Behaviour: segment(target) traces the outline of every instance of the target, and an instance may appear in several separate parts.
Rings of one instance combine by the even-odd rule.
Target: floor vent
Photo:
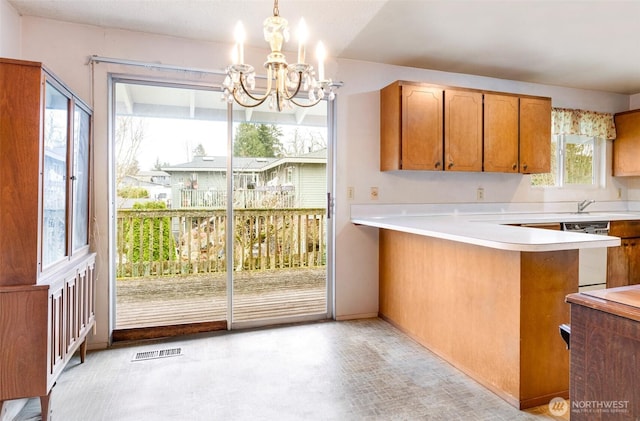
[[[168,349],[156,350],[152,351],[138,352],[133,357],[132,361],[140,361],[152,359],[171,357],[178,356],[182,356],[182,348],[170,348]]]

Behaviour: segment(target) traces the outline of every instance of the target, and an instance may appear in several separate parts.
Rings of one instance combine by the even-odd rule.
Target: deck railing
[[[296,197],[295,192],[292,186],[266,186],[253,189],[238,189],[233,192],[234,208],[262,208],[266,209],[283,208],[292,208],[295,204]],[[173,202],[172,207],[177,208],[214,208],[225,209],[227,201],[227,194],[226,190],[208,190],[186,189],[178,189],[173,195],[179,197],[178,203]]]
[[[178,209],[142,210],[124,209],[117,212],[117,277],[161,276],[226,271],[227,248],[226,243],[226,211],[217,209]],[[321,208],[308,209],[234,209],[234,223],[233,266],[236,271],[248,270],[253,271],[305,267],[320,267],[326,265],[326,210]]]

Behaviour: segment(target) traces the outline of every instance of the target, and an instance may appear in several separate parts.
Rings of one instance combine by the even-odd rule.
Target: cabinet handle
[[[448,164],[448,168],[450,169],[453,168],[454,164],[455,163],[451,162]]]
[[[515,170],[517,169],[517,165],[515,162],[512,166],[512,169]]]
[[[528,165],[526,164],[524,164],[523,167],[524,170],[526,171],[528,167]]]
[[[441,162],[439,161],[435,163],[435,168],[439,168],[441,164]]]

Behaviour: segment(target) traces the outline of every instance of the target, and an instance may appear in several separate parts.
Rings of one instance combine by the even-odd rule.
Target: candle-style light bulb
[[[298,43],[298,63],[303,64],[305,61],[306,49],[305,44],[308,38],[308,29],[305,22],[304,18],[301,18],[298,27],[297,31]]]
[[[318,80],[323,82],[324,78],[324,62],[326,58],[326,51],[322,42],[318,42],[316,49],[316,57],[318,61]]]
[[[231,50],[231,57],[232,61],[230,61],[234,64],[239,64],[238,57],[238,47],[236,43],[233,48]]]
[[[242,22],[238,21],[236,25],[234,34],[237,48],[237,63],[242,64],[244,63],[244,43],[246,35]]]

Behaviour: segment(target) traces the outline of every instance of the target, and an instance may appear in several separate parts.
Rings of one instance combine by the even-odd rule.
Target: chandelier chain
[[[279,16],[279,13],[278,0],[274,0],[273,15],[275,16]]]

